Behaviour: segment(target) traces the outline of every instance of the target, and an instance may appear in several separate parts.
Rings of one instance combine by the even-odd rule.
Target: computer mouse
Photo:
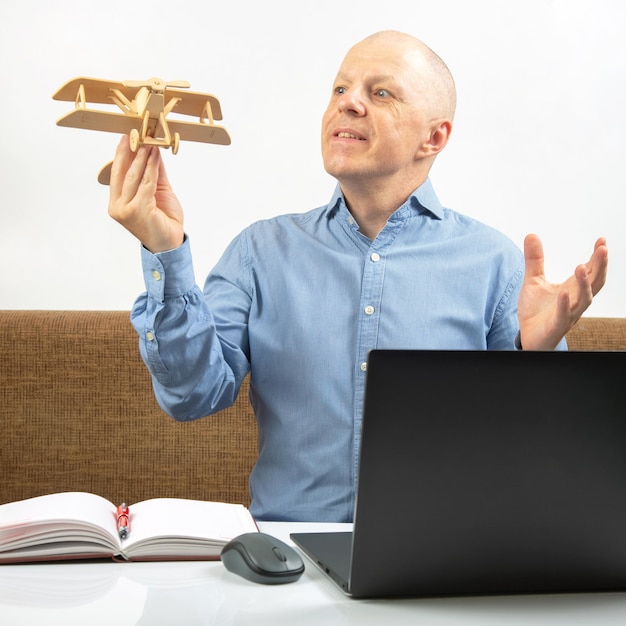
[[[226,569],[252,582],[264,584],[280,584],[294,582],[299,579],[305,569],[303,561],[295,549],[273,536],[259,532],[253,532],[240,535],[229,541],[223,548],[221,554],[221,559]]]

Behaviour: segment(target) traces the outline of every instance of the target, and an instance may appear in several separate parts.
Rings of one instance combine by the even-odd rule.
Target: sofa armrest
[[[570,350],[596,351],[619,351],[626,350],[626,318],[582,317],[579,321],[570,331],[567,336],[567,341]]]

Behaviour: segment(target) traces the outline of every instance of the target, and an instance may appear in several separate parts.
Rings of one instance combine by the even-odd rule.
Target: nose
[[[359,89],[351,88],[346,90],[338,97],[337,104],[340,112],[344,113],[348,113],[359,116],[365,115],[366,110],[364,100]]]

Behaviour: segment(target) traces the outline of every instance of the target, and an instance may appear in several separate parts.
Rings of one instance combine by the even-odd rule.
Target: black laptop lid
[[[349,592],[356,597],[411,595],[561,591],[626,588],[626,352],[507,352],[374,350],[369,357]]]

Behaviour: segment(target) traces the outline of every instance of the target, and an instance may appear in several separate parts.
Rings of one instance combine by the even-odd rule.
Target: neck
[[[379,186],[372,184],[363,184],[362,181],[355,184],[348,182],[340,181],[342,191],[349,210],[359,226],[359,231],[373,241],[386,224],[389,218],[407,199],[412,193],[424,180],[390,187],[386,185]]]

